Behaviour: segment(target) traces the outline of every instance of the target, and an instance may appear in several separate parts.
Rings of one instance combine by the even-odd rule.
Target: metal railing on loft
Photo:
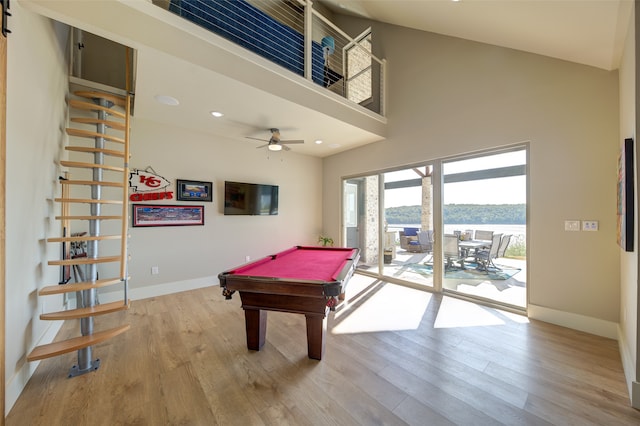
[[[170,11],[255,53],[341,96],[384,116],[385,82],[385,60],[377,58],[372,52],[372,34],[368,32],[351,36],[330,21],[321,11],[315,8],[311,0],[170,0],[153,0],[158,6],[165,7]]]

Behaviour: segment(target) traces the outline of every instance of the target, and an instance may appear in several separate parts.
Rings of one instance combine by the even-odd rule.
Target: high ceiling
[[[211,60],[212,53],[202,41],[203,30],[185,22],[168,27],[165,21],[178,18],[147,1],[55,0],[23,0],[19,2],[50,18],[132,47],[138,51],[135,114],[137,118],[162,122],[232,140],[253,149],[262,143],[245,138],[249,136],[268,139],[268,127],[281,127],[283,139],[305,139],[305,145],[292,145],[293,152],[322,157],[382,139],[384,122],[368,126],[350,124],[341,119],[339,114],[349,114],[348,109],[326,97],[324,110],[307,102],[308,96],[284,96],[291,87],[305,85],[287,83],[281,72],[268,77],[251,75],[235,63],[229,47],[220,50],[218,63]],[[379,21],[526,51],[610,70],[618,67],[633,4],[630,0],[437,0],[324,0],[336,12],[367,17]],[[180,106],[170,108],[155,101],[156,95],[170,95],[180,100]],[[212,109],[225,112],[223,119],[213,120],[209,113]],[[361,113],[353,122],[361,124],[372,119]],[[325,140],[322,145],[315,145],[315,139]]]
[[[631,0],[412,0],[323,0],[332,10],[406,27],[467,39],[539,54],[608,70],[617,69],[620,59],[633,4]]]

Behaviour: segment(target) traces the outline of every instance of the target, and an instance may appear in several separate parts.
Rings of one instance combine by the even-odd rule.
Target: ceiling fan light
[[[269,150],[274,151],[278,151],[282,150],[282,146],[278,144],[270,144],[268,147]]]

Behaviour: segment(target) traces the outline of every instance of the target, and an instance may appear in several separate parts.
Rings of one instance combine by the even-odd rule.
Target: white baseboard
[[[218,286],[217,277],[204,277],[187,280],[133,288],[129,289],[129,299],[134,300],[138,300],[171,294],[205,287]],[[121,291],[110,292],[100,293],[100,303],[108,303],[124,299]]]
[[[25,359],[23,364],[12,377],[7,380],[5,391],[5,417],[6,417],[20,395],[30,378],[33,374],[40,363],[40,361],[29,362]],[[48,324],[49,326],[36,344],[37,346],[41,345],[51,343],[63,325],[63,321],[54,321]]]
[[[130,289],[129,294],[129,299],[134,300],[138,300],[191,290],[211,286],[218,286],[217,277],[203,277],[194,279],[167,283]],[[33,374],[41,361],[29,362],[25,361],[22,367],[7,381],[6,392],[5,416],[7,415],[17,400],[30,378]],[[51,343],[63,325],[63,321],[53,321],[36,345],[41,345]],[[124,299],[122,291],[100,293],[100,303],[107,303]],[[76,301],[72,300],[69,307],[71,310],[74,306]]]
[[[618,345],[621,358],[624,375],[630,397],[631,403],[634,408],[640,408],[640,383],[635,382],[636,374],[636,370],[635,361],[629,351],[629,347],[621,328],[618,325]]]
[[[558,325],[577,330],[600,336],[618,340],[618,323],[572,313],[552,309],[540,306],[529,304],[527,308],[528,316],[530,318]]]

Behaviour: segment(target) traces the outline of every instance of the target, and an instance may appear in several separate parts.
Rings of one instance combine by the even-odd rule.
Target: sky
[[[445,184],[443,194],[445,204],[526,204],[526,176],[513,177],[462,182]],[[487,156],[466,160],[447,162],[443,164],[443,172],[446,174],[508,166],[526,164],[526,151],[519,151]],[[421,187],[385,190],[385,208],[420,204],[421,196]],[[410,179],[414,179],[419,176],[411,169],[385,173],[385,181],[394,181]]]

